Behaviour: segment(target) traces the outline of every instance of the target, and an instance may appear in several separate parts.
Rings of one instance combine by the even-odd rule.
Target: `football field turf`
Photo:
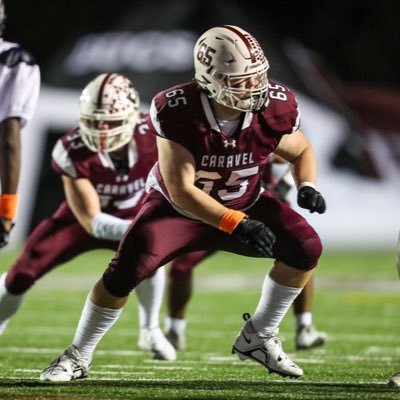
[[[400,399],[400,389],[389,389],[386,384],[389,376],[400,369],[400,284],[395,266],[395,250],[378,252],[328,252],[323,255],[315,274],[314,321],[318,329],[326,331],[329,336],[326,346],[312,350],[294,351],[294,320],[291,310],[281,325],[281,335],[286,338],[283,347],[304,370],[305,375],[299,379],[284,379],[275,374],[270,374],[260,365],[249,361],[241,362],[231,352],[231,346],[243,322],[241,317],[244,312],[253,312],[256,306],[265,271],[270,264],[269,260],[252,259],[220,253],[203,262],[195,271],[195,290],[188,312],[187,350],[179,352],[177,362],[165,362],[152,360],[148,353],[138,350],[136,343],[138,334],[136,298],[133,294],[120,319],[98,346],[89,378],[65,384],[47,384],[39,381],[39,373],[70,344],[86,295],[105,267],[113,253],[107,252],[93,252],[81,257],[51,273],[40,281],[27,295],[23,305],[0,340],[0,398],[15,399],[294,399]],[[4,252],[0,254],[1,272],[15,259],[16,253]],[[166,313],[163,307],[161,321]]]

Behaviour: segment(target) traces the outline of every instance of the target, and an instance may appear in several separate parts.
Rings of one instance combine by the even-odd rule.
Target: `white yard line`
[[[315,290],[336,290],[364,292],[369,291],[399,294],[399,281],[394,279],[384,279],[373,277],[367,279],[357,278],[333,278],[321,277],[315,276]],[[194,281],[195,291],[210,292],[221,291],[228,292],[240,290],[259,290],[262,283],[262,274],[260,270],[260,276],[253,275],[248,277],[244,274],[219,274],[204,276],[196,276]],[[99,276],[95,275],[83,275],[78,278],[74,275],[62,274],[49,274],[35,284],[35,290],[51,291],[56,290],[78,291],[85,290],[89,291],[97,280]]]
[[[152,360],[142,360],[146,364],[155,364],[150,366],[129,366],[116,364],[106,365],[98,364],[98,368],[107,368],[114,369],[118,368],[166,370],[172,370],[176,369],[187,370],[193,369],[189,367],[178,366],[181,364],[202,365],[218,365],[223,364],[247,366],[252,367],[259,365],[255,363],[244,363],[240,361],[234,356],[229,356],[213,353],[206,353],[201,361],[187,360],[178,360],[167,363],[173,365],[162,365],[166,361]],[[398,351],[392,351],[393,356],[385,354],[389,348],[382,348],[379,352],[379,347],[375,346],[371,348],[367,348],[365,354],[349,355],[333,355],[322,352],[318,354],[314,352],[312,357],[301,357],[297,354],[291,354],[299,362],[313,364],[324,364],[329,360],[343,360],[355,362],[375,361],[386,362],[393,362],[398,360]],[[2,354],[12,353],[27,354],[55,354],[63,352],[59,349],[41,348],[34,348],[14,347],[2,347]],[[126,350],[98,350],[95,355],[116,356],[126,356],[130,357],[134,355],[143,355],[147,352],[137,352]],[[373,353],[379,353],[382,355],[369,355],[373,349]],[[190,352],[185,355],[190,356]]]

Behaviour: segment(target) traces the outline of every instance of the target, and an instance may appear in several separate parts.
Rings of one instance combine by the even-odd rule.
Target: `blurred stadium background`
[[[41,67],[43,84],[36,116],[23,135],[23,167],[20,187],[21,199],[18,222],[12,235],[11,249],[21,245],[26,236],[41,219],[53,212],[63,195],[61,183],[50,167],[51,150],[57,138],[76,124],[79,92],[90,79],[101,72],[118,71],[126,74],[134,81],[141,94],[142,108],[146,110],[153,95],[159,90],[193,78],[192,48],[197,36],[210,27],[219,24],[236,24],[248,30],[259,39],[271,64],[270,79],[286,83],[297,95],[302,109],[302,128],[315,147],[319,163],[319,187],[327,199],[328,211],[324,216],[307,216],[321,235],[327,249],[394,249],[399,227],[400,174],[400,60],[397,56],[400,38],[398,23],[400,3],[393,0],[379,1],[367,0],[324,2],[314,1],[292,2],[287,1],[263,2],[191,0],[149,1],[66,1],[6,0],[7,20],[4,35],[6,40],[19,42],[34,54]]]

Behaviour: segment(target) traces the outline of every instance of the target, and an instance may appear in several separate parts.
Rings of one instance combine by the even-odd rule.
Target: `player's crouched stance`
[[[274,264],[265,277],[259,302],[251,318],[245,314],[245,324],[233,346],[233,352],[243,359],[247,358],[257,362],[281,376],[300,377],[304,372],[282,350],[280,338],[277,334],[279,325],[293,302],[310,278],[322,251],[321,241],[314,230],[300,214],[261,189],[261,177],[269,155],[273,152],[291,164],[298,190],[298,205],[313,212],[324,213],[326,208],[322,195],[315,189],[316,173],[316,160],[310,144],[299,128],[300,117],[295,97],[288,88],[268,81],[267,72],[269,65],[256,39],[247,32],[236,26],[225,25],[207,30],[198,40],[194,48],[195,70],[195,82],[184,83],[156,94],[152,102],[147,122],[150,130],[157,136],[158,161],[151,171],[147,183],[148,194],[138,214],[120,243],[117,253],[87,299],[77,330],[81,339],[42,373],[41,380],[66,381],[86,376],[95,347],[119,317],[131,291],[160,266],[184,254],[199,251],[225,251],[249,257],[274,258]]]

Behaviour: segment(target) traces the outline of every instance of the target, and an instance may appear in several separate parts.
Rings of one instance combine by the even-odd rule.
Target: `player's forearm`
[[[303,152],[294,160],[292,162],[292,171],[294,179],[296,183],[297,189],[302,183],[307,182],[316,184],[317,168],[315,156],[312,149],[309,147]]]
[[[179,190],[169,190],[172,202],[181,209],[199,219],[213,226],[218,227],[222,216],[227,210],[227,208],[195,186],[193,185],[187,185],[187,186],[179,188]]]
[[[122,239],[123,236],[128,229],[132,221],[119,218],[106,213],[99,213],[92,218],[91,223],[91,232],[93,236],[99,239],[112,240],[118,241]]]
[[[93,215],[80,213],[78,215],[75,213],[76,218],[85,231],[90,235],[98,239],[120,241],[127,230],[131,224],[131,220],[122,219],[107,213],[104,213],[99,210],[96,214]]]
[[[20,166],[21,154],[19,134],[13,133],[9,134],[5,132],[0,135],[0,172],[2,193],[13,194],[17,192],[20,172]]]

